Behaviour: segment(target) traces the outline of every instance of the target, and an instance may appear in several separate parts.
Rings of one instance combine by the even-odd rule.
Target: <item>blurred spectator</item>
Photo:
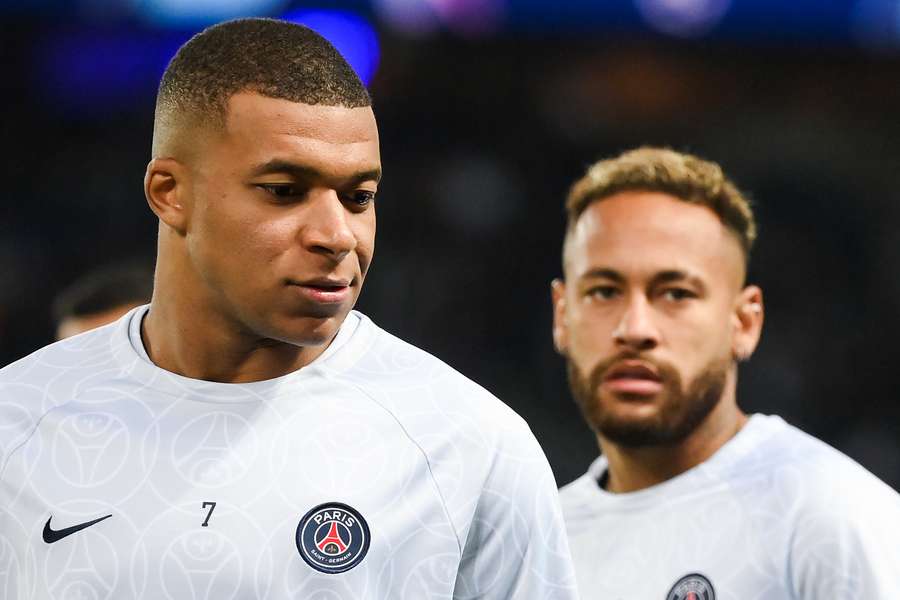
[[[61,292],[53,302],[53,314],[56,325],[56,338],[60,340],[112,322],[134,307],[148,303],[152,295],[153,283],[152,271],[142,266],[123,264],[116,264],[90,271]]]

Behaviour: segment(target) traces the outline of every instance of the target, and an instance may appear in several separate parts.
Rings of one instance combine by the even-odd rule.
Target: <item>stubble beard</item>
[[[619,355],[597,365],[587,377],[583,376],[571,358],[567,358],[567,370],[571,391],[587,423],[593,430],[612,442],[627,447],[635,448],[649,446],[671,446],[683,441],[700,425],[720,402],[725,388],[730,361],[721,359],[712,360],[689,385],[686,390],[677,370],[669,364],[653,361],[638,355]],[[615,410],[609,410],[606,406],[618,400],[600,389],[606,372],[614,364],[626,359],[639,359],[651,363],[658,370],[663,386],[660,397],[653,400],[660,408],[651,418],[631,418],[617,414]],[[628,394],[615,394],[623,400],[628,400]],[[634,396],[633,400],[640,400],[640,396]]]

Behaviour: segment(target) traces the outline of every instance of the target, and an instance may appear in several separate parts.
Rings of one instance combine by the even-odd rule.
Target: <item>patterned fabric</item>
[[[581,595],[586,600],[616,598],[685,598],[727,600],[819,600],[830,598],[861,600],[900,598],[900,496],[848,457],[774,416],[754,415],[739,433],[706,462],[662,484],[632,493],[610,494],[596,483],[608,466],[604,457],[597,458],[585,475],[563,488],[561,497]]]
[[[145,355],[138,331],[148,307],[140,307],[115,324],[51,345],[0,371],[0,598],[204,600],[301,598],[310,600],[516,598],[542,600],[575,598],[574,579],[552,474],[527,425],[496,398],[436,359],[384,332],[360,313],[351,313],[328,350],[310,365],[277,379],[245,384],[226,384],[192,380],[157,368]]]

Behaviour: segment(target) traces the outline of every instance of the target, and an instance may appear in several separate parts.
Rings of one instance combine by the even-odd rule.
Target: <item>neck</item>
[[[267,380],[287,374],[307,365],[324,352],[329,343],[318,346],[300,346],[247,334],[213,319],[207,320],[181,319],[178,311],[162,302],[154,300],[141,328],[142,341],[152,362],[162,369],[194,379],[227,383],[243,383]]]
[[[177,261],[159,260],[150,309],[141,326],[141,337],[150,359],[160,368],[189,378],[226,383],[243,383],[271,379],[294,371],[310,363],[323,353],[332,340],[313,346],[301,346],[261,336],[251,331],[244,324],[228,317],[229,311],[216,309],[217,301],[211,297],[195,298],[186,290],[204,289],[201,286],[183,285],[183,279],[178,278]],[[169,272],[159,266],[165,263],[169,266]]]
[[[598,434],[598,440],[602,451],[608,461],[608,492],[625,493],[641,490],[666,481],[706,461],[738,432],[747,421],[747,416],[737,406],[735,396],[736,369],[732,369],[722,399],[698,427],[684,439],[673,445],[630,447],[619,445]]]

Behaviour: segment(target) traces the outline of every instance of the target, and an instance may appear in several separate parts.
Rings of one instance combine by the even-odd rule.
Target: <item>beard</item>
[[[593,430],[614,443],[631,448],[650,446],[669,446],[677,444],[689,436],[706,418],[718,404],[722,397],[730,364],[728,359],[711,360],[686,389],[678,372],[672,365],[651,360],[643,356],[623,353],[597,365],[586,378],[570,358],[566,357],[569,382],[572,393],[587,423]],[[631,417],[617,413],[613,404],[622,401],[648,401],[648,397],[634,394],[604,392],[601,388],[607,369],[625,359],[638,359],[654,365],[660,376],[663,388],[659,395],[651,401],[658,405],[658,410],[650,417]]]

